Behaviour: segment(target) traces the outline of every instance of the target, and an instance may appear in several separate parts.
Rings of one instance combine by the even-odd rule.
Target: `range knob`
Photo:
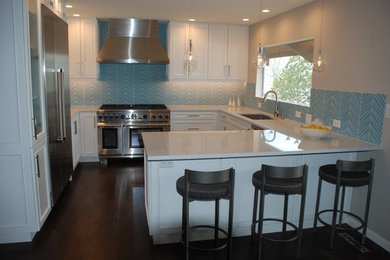
[[[101,120],[103,118],[100,114],[98,117],[98,120]]]
[[[107,115],[104,115],[104,116],[105,121],[108,117]]]
[[[152,119],[156,119],[157,117],[154,113],[152,116]]]
[[[170,115],[169,117],[169,114],[166,114],[165,117],[167,119],[169,119]]]
[[[162,119],[163,117],[164,116],[160,114],[158,117],[160,118],[158,119]]]
[[[119,115],[115,115],[115,119],[119,119]]]
[[[120,117],[122,120],[125,119],[125,115],[123,113]]]
[[[145,113],[143,116],[143,119],[147,119],[148,117],[147,113],[146,115]]]
[[[136,116],[138,115],[134,113],[132,114],[131,115],[131,119],[135,120],[135,119],[139,118]]]
[[[112,114],[111,116],[110,114],[109,119],[112,120],[113,118]]]

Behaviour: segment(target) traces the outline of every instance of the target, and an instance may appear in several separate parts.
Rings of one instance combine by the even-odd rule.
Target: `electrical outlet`
[[[258,102],[257,105],[258,108],[261,108],[262,107],[262,103],[260,102]]]
[[[339,120],[334,119],[333,122],[333,127],[340,128],[341,126],[341,121]]]
[[[297,118],[301,118],[301,112],[299,111],[295,111],[295,117]]]
[[[312,114],[308,113],[306,113],[305,119],[305,123],[308,124],[310,124],[312,120]]]
[[[386,104],[385,117],[386,118],[390,119],[390,104]]]

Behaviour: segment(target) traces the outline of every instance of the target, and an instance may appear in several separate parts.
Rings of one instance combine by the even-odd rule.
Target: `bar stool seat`
[[[372,159],[367,161],[353,161],[337,160],[336,164],[323,165],[319,169],[319,175],[317,195],[315,212],[313,229],[316,231],[318,222],[331,227],[330,244],[330,248],[334,248],[335,234],[337,230],[357,230],[362,229],[362,237],[361,244],[364,244],[366,234],[370,204],[375,159]],[[367,195],[365,203],[366,205],[364,215],[364,219],[351,212],[344,210],[345,191],[346,187],[359,187],[362,186],[368,186]],[[319,210],[322,185],[322,180],[335,185],[334,203],[333,208],[329,209]],[[360,225],[356,227],[351,227],[343,225],[343,214],[352,217],[360,223]],[[321,218],[321,214],[332,212],[332,221],[330,224]],[[340,192],[341,187],[341,199],[339,198]],[[337,221],[337,214],[339,214],[338,219],[338,224]]]
[[[295,167],[281,167],[262,164],[261,171],[256,171],[252,176],[252,183],[255,188],[252,223],[251,227],[252,239],[256,234],[259,238],[258,247],[258,259],[261,259],[262,239],[265,239],[272,242],[289,242],[297,240],[297,246],[296,257],[300,258],[302,239],[303,220],[306,195],[307,173],[308,169],[307,165],[303,165]],[[265,196],[265,195],[269,194],[284,195],[284,204],[283,219],[279,218],[264,218]],[[299,221],[298,226],[287,220],[288,200],[289,195],[293,195],[297,194],[301,195],[300,206]],[[283,237],[279,238],[263,235],[263,222],[267,221],[281,222],[282,224]],[[290,234],[287,238],[287,226],[291,227],[296,233],[292,236]],[[259,195],[260,190],[260,206],[258,219],[256,219]],[[255,226],[258,222],[258,232],[255,231]]]
[[[366,185],[369,183],[370,175],[366,170],[366,172],[352,171],[348,172],[346,171],[342,171],[341,174],[340,181],[340,185],[344,186],[348,186],[355,187]],[[337,177],[338,171],[336,167],[336,164],[332,164],[328,165],[320,166],[319,171],[319,177],[323,180],[333,184],[337,184]]]
[[[191,189],[189,191],[189,197],[194,200],[214,200],[220,198],[225,198],[229,196],[230,192],[230,184],[228,181],[227,183],[211,184],[202,184],[194,183],[191,185]],[[182,196],[185,194],[185,177],[183,176],[177,180],[176,185],[177,192]]]
[[[227,259],[230,259],[231,255],[232,229],[233,213],[234,191],[234,168],[218,171],[196,171],[185,169],[185,175],[177,179],[176,184],[176,191],[183,197],[182,204],[182,241],[185,245],[186,259],[189,260],[189,249],[204,251],[216,251],[227,248]],[[189,203],[196,200],[199,201],[215,201],[214,225],[199,225],[190,227],[189,222]],[[214,230],[214,247],[201,247],[190,244],[189,237],[189,231],[199,228],[209,228]],[[219,203],[221,199],[225,199],[229,201],[228,225],[227,230],[220,228],[219,223]],[[226,242],[223,243],[219,243],[219,233],[225,234]]]
[[[299,181],[297,181],[286,179],[272,178],[270,177],[265,184],[264,191],[269,193],[278,194],[297,194],[301,193],[303,187],[303,183]],[[252,184],[256,187],[261,187],[262,185],[263,176],[262,171],[257,171],[253,174],[252,179]]]

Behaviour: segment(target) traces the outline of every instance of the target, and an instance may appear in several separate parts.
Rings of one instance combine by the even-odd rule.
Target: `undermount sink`
[[[262,114],[239,114],[242,116],[246,117],[250,119],[257,120],[266,120],[273,119],[272,117]]]

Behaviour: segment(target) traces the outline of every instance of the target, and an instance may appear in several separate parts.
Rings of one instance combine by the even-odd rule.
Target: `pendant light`
[[[261,43],[261,31],[262,13],[262,0],[260,0],[260,27],[259,31],[260,39],[256,52],[256,53],[252,60],[252,64],[254,64],[257,68],[261,68],[264,66],[265,62],[265,57],[263,51],[263,46],[262,48],[260,41]]]
[[[186,71],[187,75],[191,72],[195,70],[197,66],[197,56],[194,54],[192,42],[193,31],[192,33],[193,26],[190,25],[196,20],[193,18],[192,17],[192,11],[191,0],[189,0],[189,8],[190,18],[188,19],[189,23],[189,46],[185,53],[184,57],[183,58],[184,63],[184,67]]]
[[[323,26],[323,22],[324,4],[324,0],[322,0],[321,20],[320,39],[320,43],[318,55],[314,60],[313,65],[313,71],[317,72],[321,72],[325,70],[326,62],[322,54],[322,42]]]

